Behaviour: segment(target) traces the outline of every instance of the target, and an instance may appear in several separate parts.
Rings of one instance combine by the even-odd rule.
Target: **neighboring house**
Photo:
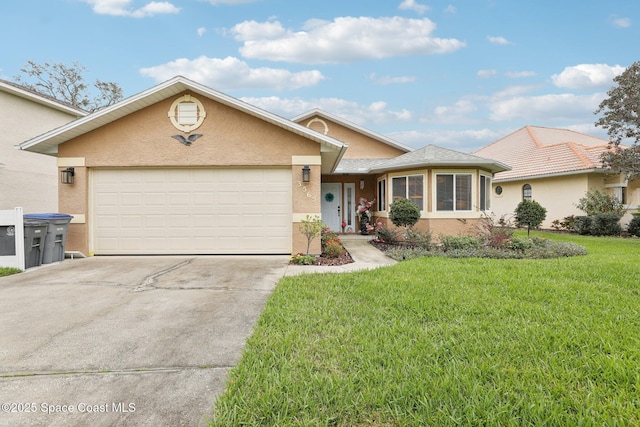
[[[16,146],[26,140],[81,117],[87,113],[59,101],[32,91],[20,85],[0,80],[0,111],[2,118],[0,125],[0,210],[12,209],[16,207],[22,207],[25,213],[58,212],[58,171],[54,157],[17,150]]]
[[[288,120],[179,76],[139,94],[22,143],[20,149],[57,156],[60,170],[72,168],[75,182],[59,186],[60,211],[74,216],[68,234],[67,249],[92,254],[286,254],[306,251],[306,239],[299,229],[306,216],[320,215],[334,231],[356,232],[359,226],[355,212],[360,198],[377,199],[375,217],[385,221],[390,203],[398,197],[407,197],[421,207],[421,228],[437,231],[462,232],[472,227],[481,215],[480,210],[489,208],[492,175],[508,169],[503,163],[432,146],[413,151],[408,147],[318,110],[292,120]],[[311,252],[318,253],[321,246],[316,238]]]
[[[640,188],[637,182],[629,181],[619,174],[611,174],[602,167],[601,156],[607,149],[609,141],[570,130],[532,126],[526,126],[473,153],[480,156],[490,157],[509,164],[513,169],[496,174],[493,183],[493,210],[497,217],[504,216],[511,217],[518,204],[524,199],[535,200],[547,209],[547,215],[542,227],[549,228],[554,220],[562,220],[569,215],[586,215],[576,207],[581,198],[590,190],[595,189],[613,195],[623,202],[629,211],[635,211],[640,203]],[[628,220],[629,215],[622,220]]]

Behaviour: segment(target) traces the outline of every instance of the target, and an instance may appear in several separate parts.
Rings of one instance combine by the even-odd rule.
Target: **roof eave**
[[[440,167],[444,168],[449,167],[470,167],[486,169],[493,173],[505,171],[512,169],[508,166],[499,162],[492,162],[488,163],[464,161],[457,162],[453,161],[448,161],[446,162],[420,162],[408,163],[400,165],[384,166],[369,169],[369,173],[382,173],[397,170],[415,168],[436,168]]]
[[[18,149],[46,154],[57,154],[57,145],[110,123],[132,113],[169,97],[190,90],[203,96],[210,97],[223,104],[260,118],[270,123],[315,141],[336,151],[342,151],[345,144],[333,138],[318,133],[298,124],[197,83],[180,76],[177,76],[167,81],[117,103],[24,142],[18,145]]]
[[[585,169],[573,171],[568,171],[551,173],[535,175],[527,175],[515,177],[505,178],[495,178],[493,182],[496,183],[501,183],[518,181],[528,179],[538,179],[558,177],[565,176],[577,175],[591,173],[598,173],[600,174],[611,173],[611,170],[600,168],[592,168],[590,169]]]
[[[321,117],[324,117],[350,129],[356,132],[361,133],[395,148],[405,152],[412,152],[414,149],[397,141],[362,127],[356,124],[317,108],[292,118],[291,121],[296,122],[302,121],[317,115]]]
[[[46,106],[77,117],[82,117],[88,115],[88,112],[78,108],[57,101],[28,90],[23,89],[18,86],[0,81],[0,88],[6,92],[11,94]]]

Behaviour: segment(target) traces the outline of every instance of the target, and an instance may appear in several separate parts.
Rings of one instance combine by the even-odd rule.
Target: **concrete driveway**
[[[0,279],[0,426],[40,425],[49,426],[91,425],[177,426],[206,424],[205,416],[211,416],[215,399],[223,390],[228,371],[239,361],[246,339],[250,334],[267,298],[287,269],[287,256],[235,257],[98,257],[70,260],[29,270],[21,274]]]

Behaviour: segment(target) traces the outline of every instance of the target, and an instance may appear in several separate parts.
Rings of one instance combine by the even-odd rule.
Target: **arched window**
[[[526,184],[522,187],[522,191],[523,199],[526,200],[532,200],[532,189],[531,185],[527,184]]]

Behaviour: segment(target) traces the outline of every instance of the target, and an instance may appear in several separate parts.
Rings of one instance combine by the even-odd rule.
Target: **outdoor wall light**
[[[363,190],[365,186],[365,181],[366,180],[362,179],[360,181],[360,189]]]
[[[64,184],[73,184],[74,182],[74,177],[75,173],[73,167],[69,167],[61,171],[61,183]]]
[[[305,165],[302,169],[302,180],[305,184],[306,183],[310,182],[310,167],[307,165]]]

